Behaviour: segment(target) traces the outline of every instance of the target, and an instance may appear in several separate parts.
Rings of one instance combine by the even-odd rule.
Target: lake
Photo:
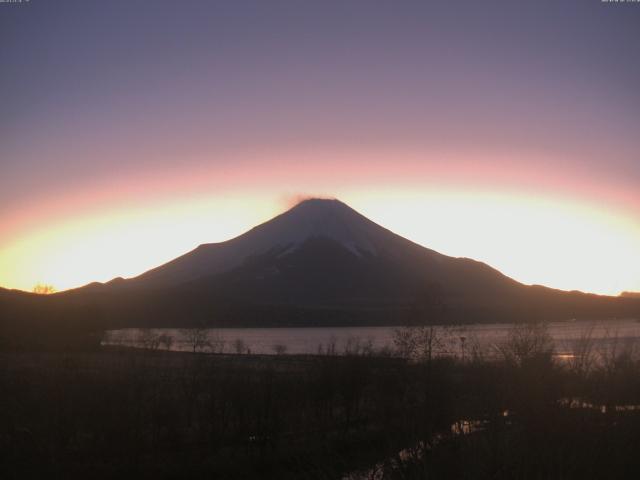
[[[396,327],[312,327],[308,328],[220,328],[206,329],[207,345],[201,345],[197,350],[221,353],[237,353],[270,354],[279,353],[296,354],[337,353],[390,350],[394,347],[393,334]],[[636,347],[640,338],[640,322],[634,319],[611,319],[599,321],[578,321],[552,322],[547,324],[548,332],[553,340],[556,356],[571,356],[579,347],[588,335],[596,351]],[[477,349],[489,355],[508,338],[509,332],[514,328],[514,324],[473,324],[461,326],[436,326],[438,335],[442,340],[438,353],[448,355],[470,355],[473,350]],[[154,348],[177,351],[193,351],[193,341],[184,329],[122,329],[107,331],[102,344],[144,348],[150,345]],[[163,343],[157,343],[160,337],[170,340]]]

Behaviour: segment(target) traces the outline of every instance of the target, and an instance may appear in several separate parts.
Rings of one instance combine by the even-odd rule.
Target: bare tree
[[[400,327],[393,330],[393,341],[398,355],[404,358],[427,362],[430,363],[435,355],[443,353],[444,351],[448,334],[448,329],[444,326],[426,325],[416,326]]]
[[[543,323],[525,323],[512,327],[505,342],[498,346],[498,351],[506,362],[518,366],[522,366],[526,363],[536,360],[550,360],[554,350],[553,341],[548,331],[547,325]]]
[[[183,329],[181,331],[181,335],[184,341],[194,353],[205,350],[206,348],[210,348],[211,346],[208,329],[201,326],[200,327]]]
[[[273,350],[277,355],[281,355],[285,354],[287,350],[287,346],[284,344],[276,344],[272,346]]]
[[[243,339],[239,338],[238,338],[234,340],[233,345],[234,349],[237,354],[241,354],[245,352],[246,350],[246,345]]]
[[[226,341],[224,337],[217,331],[213,333],[210,333],[209,338],[209,347],[212,353],[223,353]]]
[[[392,337],[397,354],[401,357],[409,359],[414,357],[417,349],[417,342],[418,340],[415,327],[398,327],[393,330]]]
[[[606,330],[605,335],[598,350],[598,354],[600,367],[607,375],[612,376],[623,367],[627,364],[632,363],[638,358],[638,351],[635,339],[620,337],[617,331],[612,332]]]
[[[595,344],[593,336],[594,327],[590,326],[581,332],[580,337],[571,344],[569,345],[571,353],[568,355],[567,366],[572,372],[582,376],[588,375],[594,369],[596,361],[596,357],[594,349]]]
[[[418,327],[418,337],[419,341],[418,344],[419,348],[418,353],[420,359],[425,360],[430,364],[435,353],[444,347],[444,334],[434,325],[425,325],[427,326]]]
[[[360,341],[360,337],[351,335],[347,339],[344,349],[344,355],[351,356],[359,355],[361,348]]]
[[[159,338],[159,343],[163,346],[165,350],[171,350],[171,349],[173,342],[173,338],[171,335],[164,333],[166,334],[161,334]]]
[[[326,352],[327,355],[331,356],[335,356],[336,354],[337,337],[335,335],[331,335],[327,343]]]
[[[473,333],[468,333],[466,336],[465,347],[466,351],[466,355],[469,360],[476,363],[481,363],[485,361],[487,357],[490,352],[487,351],[487,347],[483,344],[477,334]]]
[[[153,351],[157,350],[159,347],[161,342],[160,337],[156,332],[149,328],[140,329],[137,340],[139,344],[143,346],[143,348]]]
[[[416,292],[416,299],[413,306],[414,314],[413,325],[397,328],[393,332],[393,341],[399,356],[427,362],[430,365],[434,355],[443,351],[448,331],[446,327],[440,325],[443,321],[443,317],[445,310],[444,295],[440,284],[430,284]]]

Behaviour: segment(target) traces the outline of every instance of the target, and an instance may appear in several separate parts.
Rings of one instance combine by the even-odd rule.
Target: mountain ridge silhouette
[[[449,257],[410,241],[373,222],[339,200],[308,199],[279,215],[228,241],[201,245],[186,254],[130,279],[118,278],[47,296],[22,295],[0,292],[0,306],[8,305],[16,318],[52,316],[90,322],[110,328],[150,326],[180,327],[201,324],[216,326],[303,326],[392,325],[418,323],[452,323],[546,321],[579,318],[640,317],[640,301],[635,298],[611,297],[524,285],[481,262],[466,258]]]

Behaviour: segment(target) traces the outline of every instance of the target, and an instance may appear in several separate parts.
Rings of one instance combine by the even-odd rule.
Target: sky
[[[640,3],[611,3],[598,0],[464,1],[308,1],[27,0],[19,3],[0,3],[0,286],[28,290],[43,282],[61,290],[120,276],[132,277],[202,244],[229,239],[287,209],[299,198],[315,195],[337,197],[381,225],[441,253],[481,260],[523,283],[614,295],[640,287]]]

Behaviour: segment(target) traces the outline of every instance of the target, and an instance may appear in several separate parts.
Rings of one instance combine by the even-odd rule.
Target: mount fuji
[[[467,259],[451,258],[420,246],[378,225],[338,200],[310,199],[300,203],[288,211],[231,240],[222,243],[204,244],[192,251],[168,263],[147,272],[129,281],[131,285],[158,288],[211,279],[216,275],[241,270],[245,279],[278,281],[304,268],[301,289],[309,278],[332,273],[353,276],[355,270],[381,268],[380,275],[415,276],[434,282],[468,283],[468,278],[462,278],[461,273],[484,280],[484,284],[478,288],[485,289],[490,285],[497,286],[515,285],[515,282],[483,264]],[[328,286],[344,282],[344,278],[329,275],[324,278]]]
[[[197,324],[224,326],[299,326],[388,325],[422,322],[513,322],[529,320],[558,320],[578,318],[640,317],[640,300],[635,298],[609,297],[521,284],[483,263],[466,258],[449,257],[414,243],[378,225],[338,200],[308,199],[288,211],[228,241],[203,245],[169,262],[130,279],[118,278],[104,284],[99,283],[41,298],[22,299],[23,305],[38,302],[45,311],[72,318],[91,316],[107,327],[148,326],[187,326]],[[0,295],[0,303],[9,295]]]

